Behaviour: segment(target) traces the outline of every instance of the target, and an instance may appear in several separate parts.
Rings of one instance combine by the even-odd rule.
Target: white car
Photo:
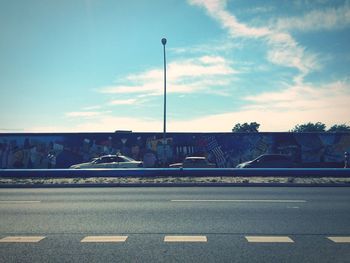
[[[95,158],[90,162],[85,163],[77,164],[70,166],[70,168],[75,169],[80,169],[99,168],[140,168],[144,165],[141,161],[137,161],[129,157],[124,156],[120,155],[106,155],[98,158]]]
[[[297,164],[291,160],[290,156],[286,155],[278,154],[264,154],[251,161],[245,162],[237,165],[236,168],[296,168]]]

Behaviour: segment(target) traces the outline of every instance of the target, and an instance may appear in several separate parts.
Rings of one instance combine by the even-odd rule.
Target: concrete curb
[[[92,187],[350,187],[350,183],[323,183],[319,184],[295,183],[109,183],[111,184],[103,183],[88,183],[86,184],[0,184],[0,188],[69,188]]]

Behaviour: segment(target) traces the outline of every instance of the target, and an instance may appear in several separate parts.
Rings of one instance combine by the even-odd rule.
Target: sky
[[[257,122],[261,124],[260,131],[271,132],[290,131],[295,125],[310,122],[323,122],[329,127],[335,124],[350,124],[350,1],[341,0],[119,0],[0,0],[0,132],[113,132],[117,130],[131,130],[137,132],[163,132],[163,102],[164,90],[162,37],[167,38],[166,50],[167,88],[167,132],[230,132],[236,123]]]

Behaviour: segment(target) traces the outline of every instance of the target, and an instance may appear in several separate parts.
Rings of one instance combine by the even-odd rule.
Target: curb
[[[350,183],[333,183],[331,184],[327,183],[321,184],[287,183],[119,183],[101,184],[90,183],[86,184],[0,184],[0,188],[70,188],[93,187],[350,187]]]

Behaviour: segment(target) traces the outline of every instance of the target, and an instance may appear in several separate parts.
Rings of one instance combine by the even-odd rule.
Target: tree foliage
[[[320,122],[312,123],[313,122],[309,122],[304,124],[300,124],[296,125],[292,130],[291,128],[290,132],[300,133],[298,132],[350,132],[350,126],[349,126],[345,124],[336,124],[332,126],[327,130],[326,131],[326,126],[324,123]],[[260,124],[256,122],[253,122],[249,123],[238,123],[233,127],[232,132],[239,132],[250,133],[259,132],[259,130]]]
[[[326,130],[326,126],[325,124],[320,122],[314,123],[309,122],[309,123],[298,125],[297,125],[290,131],[293,132],[325,132]]]
[[[258,130],[260,126],[261,125],[255,122],[250,122],[252,123],[244,123],[242,124],[238,123],[233,127],[232,132],[245,132],[250,133],[255,132],[259,132],[259,130]]]
[[[330,129],[329,128],[327,132],[350,132],[350,126],[348,126],[345,124],[341,124],[339,125],[333,125]]]
[[[347,124],[342,124],[338,125],[336,124],[327,130],[326,131],[326,126],[325,124],[320,122],[314,123],[309,122],[309,123],[298,125],[297,125],[290,131],[293,132],[350,132],[350,126],[345,125]]]

